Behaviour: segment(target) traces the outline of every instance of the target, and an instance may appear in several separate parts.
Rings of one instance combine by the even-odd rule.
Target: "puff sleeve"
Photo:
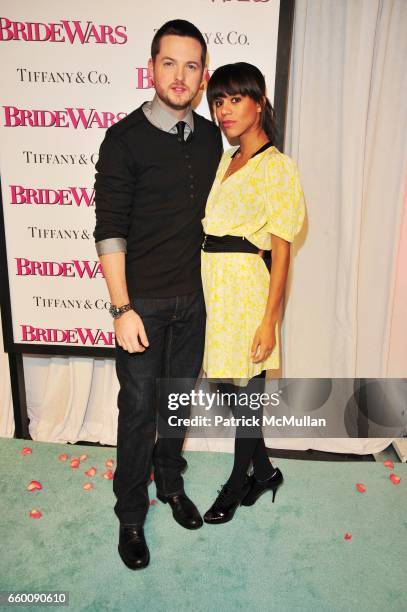
[[[305,206],[304,197],[300,181],[299,172],[296,164],[292,159],[280,153],[277,155],[273,155],[268,161],[265,176],[266,214],[267,220],[266,231],[279,237],[291,243],[302,227],[305,215]]]

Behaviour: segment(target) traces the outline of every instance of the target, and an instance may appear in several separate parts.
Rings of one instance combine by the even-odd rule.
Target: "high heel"
[[[241,500],[241,505],[246,506],[252,506],[265,491],[270,490],[273,492],[272,499],[272,503],[274,503],[276,493],[279,487],[284,481],[281,471],[276,467],[271,477],[265,481],[257,481],[253,474],[249,478],[250,488],[246,496]]]

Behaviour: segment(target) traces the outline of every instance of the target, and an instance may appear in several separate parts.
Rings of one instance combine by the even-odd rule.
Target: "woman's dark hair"
[[[266,86],[264,77],[260,70],[254,65],[244,62],[238,62],[236,63],[223,65],[215,70],[208,83],[207,90],[207,97],[208,103],[213,120],[214,118],[214,103],[217,98],[236,95],[248,96],[256,102],[260,103],[262,107],[261,125],[273,145],[276,141],[277,133],[274,111],[266,95]]]
[[[188,37],[196,39],[200,44],[202,48],[201,59],[202,65],[202,69],[205,67],[207,50],[207,46],[204,37],[197,27],[188,21],[180,19],[176,19],[167,22],[158,29],[153,38],[151,48],[151,55],[153,62],[160,50],[160,44],[161,38],[167,35],[174,35],[184,37]]]

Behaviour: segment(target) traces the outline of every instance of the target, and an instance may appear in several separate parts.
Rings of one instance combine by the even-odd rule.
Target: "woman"
[[[280,307],[285,288],[290,257],[290,244],[302,226],[304,215],[304,203],[297,167],[291,159],[279,152],[274,145],[275,131],[273,111],[266,94],[264,77],[256,67],[248,63],[241,62],[220,67],[213,74],[208,84],[207,97],[212,116],[229,140],[238,140],[239,146],[224,152],[207,203],[203,224],[205,235],[202,251],[202,276],[207,313],[206,343],[203,368],[208,378],[222,379],[249,380],[247,387],[233,386],[236,393],[259,391],[259,383],[264,386],[265,370],[279,368],[278,323]],[[214,503],[204,516],[205,523],[215,524],[230,521],[239,505],[252,505],[267,489],[275,492],[284,479],[280,471],[272,466],[268,458],[261,427],[254,425],[250,427],[236,427],[234,469]],[[272,250],[271,274],[260,254]],[[237,416],[253,416],[253,411],[241,408],[236,402]],[[253,474],[248,478],[247,473],[252,462]]]

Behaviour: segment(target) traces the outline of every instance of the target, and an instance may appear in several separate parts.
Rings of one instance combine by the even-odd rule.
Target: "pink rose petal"
[[[85,473],[85,475],[89,477],[93,477],[97,472],[97,469],[94,467],[90,467]]]
[[[348,541],[352,540],[352,534],[348,532],[346,532],[344,536],[344,540]]]
[[[82,454],[79,459],[81,461],[86,461],[88,459],[88,455],[84,454]]]
[[[69,457],[69,455],[65,453],[61,454],[60,454],[58,458],[61,461],[66,461]]]
[[[102,474],[103,478],[107,479],[108,480],[112,480],[113,478],[113,473],[110,469]]]
[[[42,517],[42,513],[38,510],[36,509],[32,509],[29,514],[30,517],[34,519],[38,519]]]
[[[80,465],[80,460],[77,458],[72,458],[70,464],[71,468],[74,469],[78,469]]]
[[[394,485],[398,485],[400,483],[401,479],[399,476],[393,473],[389,475],[390,480],[391,480]]]
[[[40,490],[43,488],[41,483],[39,481],[33,480],[27,485],[27,490],[30,491],[36,490]]]
[[[367,490],[366,489],[365,485],[361,484],[362,483],[358,483],[355,485],[357,490],[361,493],[363,493]]]
[[[157,500],[156,499],[152,499],[150,502],[150,506],[156,505],[157,504]]]
[[[88,482],[83,485],[83,489],[87,491],[93,489],[93,487],[92,483]]]
[[[385,467],[393,470],[394,468],[394,463],[390,460],[386,460],[384,463],[384,465]]]
[[[21,450],[21,454],[24,455],[28,455],[32,454],[32,449],[29,447],[25,447]]]
[[[112,459],[108,459],[107,461],[106,459],[105,466],[109,469],[111,469],[112,468],[114,464],[114,460]]]

